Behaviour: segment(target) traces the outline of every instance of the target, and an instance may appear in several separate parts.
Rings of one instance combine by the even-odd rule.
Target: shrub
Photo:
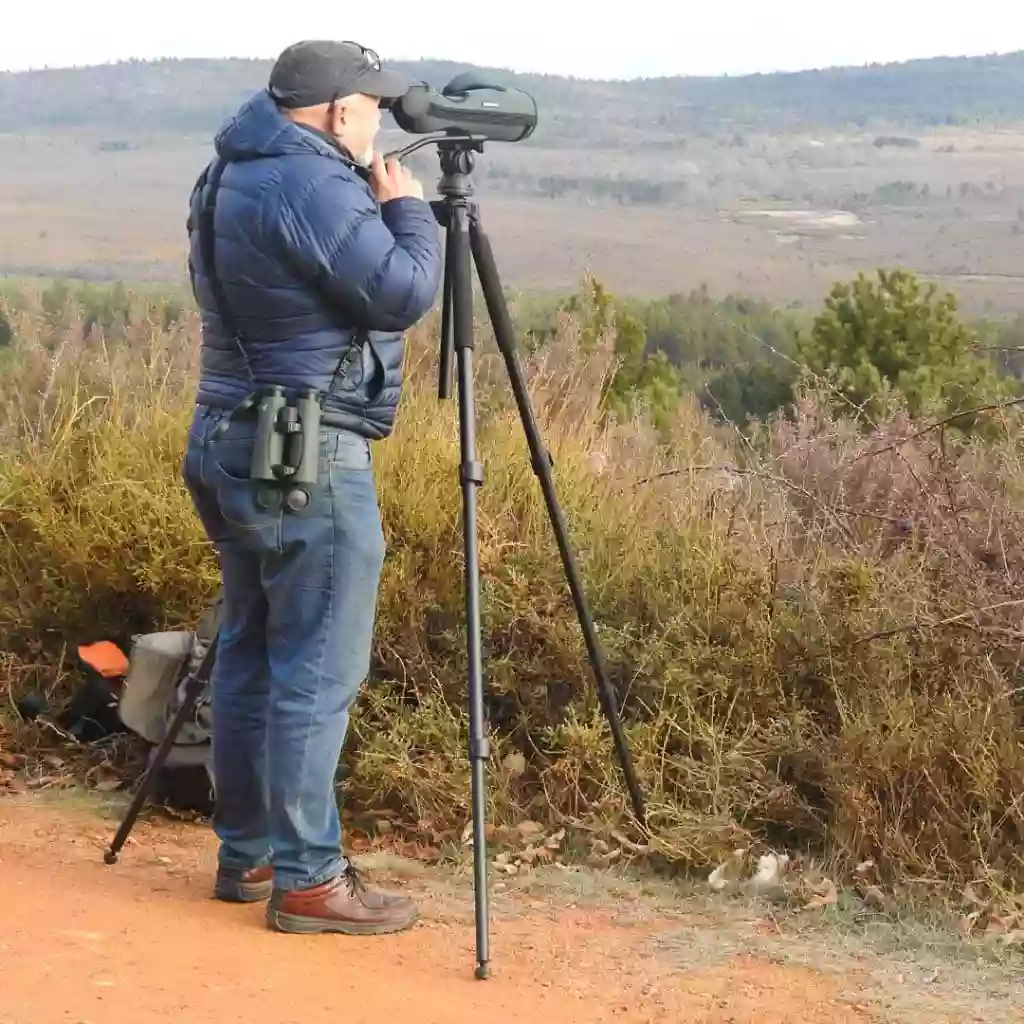
[[[651,813],[651,848],[674,865],[703,868],[738,845],[799,847],[855,860],[874,858],[887,870],[963,879],[987,865],[1008,885],[1024,883],[1020,671],[1024,568],[1021,429],[1007,413],[993,443],[948,436],[896,419],[867,436],[810,394],[802,397],[794,419],[769,422],[731,451],[699,409],[683,401],[662,442],[642,419],[618,420],[600,406],[613,367],[611,337],[581,352],[578,324],[564,316],[553,342],[524,363],[540,424],[555,461],[555,476]],[[178,475],[196,368],[197,321],[189,314],[167,329],[159,309],[136,310],[116,346],[71,319],[56,329],[37,307],[16,314],[13,359],[0,382],[4,412],[0,470],[0,622],[8,665],[29,662],[53,669],[67,642],[189,622],[215,594],[218,573]],[[389,809],[395,820],[457,835],[469,816],[456,408],[437,403],[433,324],[411,334],[408,387],[395,436],[377,447],[377,474],[390,551],[382,586],[373,675],[355,715],[344,768],[348,800]],[[478,362],[481,454],[487,471],[480,504],[488,720],[494,738],[490,815],[628,828],[627,805],[538,486],[493,345]]]
[[[865,424],[873,424],[903,404],[913,416],[948,416],[987,404],[1001,402],[1020,392],[1017,382],[999,375],[993,362],[976,354],[977,339],[958,316],[956,298],[950,293],[940,293],[934,284],[926,285],[905,270],[878,271],[876,283],[861,273],[854,282],[837,284],[828,297],[825,309],[815,320],[811,334],[802,340],[800,356],[811,371],[831,380],[833,394],[848,415],[856,408]],[[958,419],[956,429],[969,432],[975,426],[972,418]]]

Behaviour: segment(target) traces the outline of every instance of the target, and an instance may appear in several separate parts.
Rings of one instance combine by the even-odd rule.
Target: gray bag
[[[189,670],[197,671],[210,644],[216,642],[220,621],[220,599],[202,618],[194,631],[171,631],[141,635],[134,638],[125,690],[119,705],[119,713],[124,724],[152,744],[151,758],[186,699]],[[212,811],[214,779],[212,760],[212,712],[209,690],[206,686],[176,737],[158,779],[154,796],[182,810]]]

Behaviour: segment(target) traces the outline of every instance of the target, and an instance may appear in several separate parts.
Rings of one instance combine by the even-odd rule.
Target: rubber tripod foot
[[[479,963],[475,970],[475,976],[477,980],[488,980],[490,977],[490,967],[488,963]]]
[[[108,865],[113,865],[117,863],[118,859],[118,854],[108,850],[104,855],[104,862]]]

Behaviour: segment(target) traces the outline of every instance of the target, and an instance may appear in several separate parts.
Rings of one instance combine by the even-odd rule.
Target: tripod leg
[[[453,207],[448,234],[448,253],[451,260],[454,344],[457,360],[460,421],[461,481],[463,496],[463,525],[469,676],[470,746],[477,968],[476,977],[482,980],[489,976],[489,951],[487,878],[485,766],[490,754],[484,726],[479,570],[477,544],[477,491],[483,480],[483,471],[476,454],[476,421],[473,374],[473,303],[468,210],[462,204]]]
[[[646,811],[642,793],[625,737],[614,694],[603,660],[575,558],[569,544],[567,527],[556,493],[551,472],[551,459],[542,442],[516,349],[515,333],[491,246],[474,210],[471,215],[470,232],[472,252],[498,345],[505,363],[530,450],[532,466],[539,480],[596,680],[598,697],[612,733],[614,745],[630,797],[634,814],[641,827],[646,827]]]
[[[454,277],[454,261],[451,246],[446,251],[444,271],[441,337],[441,344],[439,360],[439,399],[448,400],[451,396],[454,373],[453,359],[454,355],[453,293]]]
[[[129,808],[103,860],[109,865],[115,864],[124,845],[155,784],[157,778],[184,724],[194,710],[209,677],[215,657],[217,638],[213,637],[198,668],[186,681],[184,698],[179,708],[153,756]]]

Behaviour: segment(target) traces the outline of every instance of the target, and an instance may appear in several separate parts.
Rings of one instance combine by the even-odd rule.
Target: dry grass
[[[870,454],[913,432],[911,423],[886,423],[869,439],[821,415],[810,397],[794,422],[772,424],[749,443],[723,436],[690,407],[681,412],[670,444],[657,446],[644,423],[608,423],[595,397],[609,367],[607,351],[583,358],[573,322],[566,321],[553,348],[526,369],[651,813],[651,835],[631,833],[621,784],[548,522],[515,413],[492,356],[480,365],[480,446],[486,469],[480,519],[488,711],[494,744],[490,814],[495,821],[572,822],[606,836],[621,829],[658,863],[705,870],[738,847],[804,849],[848,866],[874,858],[886,886],[961,885],[1009,900],[1024,882],[1024,747],[1020,744],[1024,470],[1019,426],[1007,420],[1006,440],[974,447],[935,431],[879,454]],[[0,632],[11,690],[50,681],[69,643],[191,621],[216,592],[217,570],[179,477],[194,380],[197,330],[191,318],[165,331],[160,307],[141,301],[123,338],[85,338],[71,313],[55,326],[34,305],[14,316],[17,340],[2,369],[3,445],[0,454]],[[444,842],[456,841],[468,818],[461,544],[455,408],[437,404],[432,334],[428,327],[412,336],[409,386],[395,436],[377,449],[379,487],[390,549],[381,594],[374,681],[360,701],[345,769],[348,798]]]

